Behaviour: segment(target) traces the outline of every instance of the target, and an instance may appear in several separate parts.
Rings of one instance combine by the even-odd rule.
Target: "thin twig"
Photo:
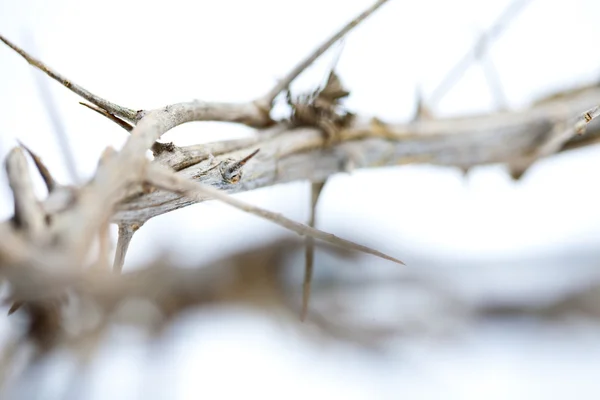
[[[313,273],[314,257],[314,238],[310,236],[306,236],[305,257],[305,272],[303,284],[302,311],[301,309],[301,320],[304,321],[307,316],[311,290],[311,285]],[[309,227],[314,228],[316,221],[316,207],[321,193],[326,181],[321,182],[311,182],[311,199],[310,214],[308,224]]]
[[[25,51],[1,35],[0,36],[0,40],[19,54],[31,65],[42,71],[50,77],[60,83],[68,89],[82,97],[88,101],[112,113],[128,120],[129,121],[135,121],[137,112],[128,108],[122,107],[93,94],[87,90],[64,77],[51,69],[39,60],[35,58]]]
[[[282,79],[267,93],[261,101],[264,107],[270,109],[273,101],[280,93],[288,88],[292,81],[314,62],[317,58],[327,51],[332,45],[342,38],[384,4],[389,0],[379,0],[371,6],[345,25],[307,57],[303,60]]]
[[[393,262],[404,265],[400,260],[368,247],[349,241],[289,219],[280,214],[269,211],[247,203],[231,196],[221,191],[203,184],[189,180],[159,165],[153,164],[148,166],[148,172],[146,176],[147,181],[154,186],[167,190],[184,194],[191,198],[208,196],[241,210],[272,222],[296,233],[302,236],[311,236],[315,238],[347,249],[351,249],[374,255]]]

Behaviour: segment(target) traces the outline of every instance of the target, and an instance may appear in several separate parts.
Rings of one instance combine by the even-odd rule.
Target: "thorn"
[[[127,122],[119,118],[113,114],[97,106],[83,102],[78,103],[104,116],[114,122],[127,131],[130,132],[133,130],[134,126]]]
[[[42,178],[43,179],[49,193],[53,192],[57,185],[56,181],[52,176],[48,169],[42,161],[40,157],[36,154],[28,147],[24,143],[17,139],[17,141],[22,148],[25,149],[30,156],[33,160],[36,167]]]
[[[509,171],[511,178],[515,181],[520,181],[525,174],[527,172],[529,167],[519,166],[509,166]]]
[[[425,119],[432,119],[432,114],[428,107],[425,105],[422,90],[420,86],[417,86],[415,94],[415,103],[416,105],[415,110],[415,114],[413,118],[413,122]]]
[[[131,241],[135,232],[143,225],[142,221],[137,223],[127,223],[119,224],[118,231],[118,238],[116,251],[114,260],[113,265],[113,272],[118,274],[122,272],[126,254]]]
[[[21,308],[24,303],[19,301],[15,301],[11,306],[9,310],[8,311],[7,315],[9,315],[9,316],[16,312],[19,308]]]
[[[303,289],[302,306],[300,320],[304,321],[307,315],[310,297],[313,272],[314,256],[314,238],[310,236],[306,236],[305,259],[305,271],[303,285]],[[322,182],[311,182],[311,206],[308,224],[309,227],[314,228],[316,220],[316,207],[321,193],[324,186],[327,181],[326,180]]]
[[[238,161],[234,161],[229,163],[224,164],[224,168],[221,168],[221,173],[224,180],[228,183],[236,183],[240,181],[241,177],[241,170],[244,165],[259,152],[260,149],[257,149],[249,155],[242,159]]]

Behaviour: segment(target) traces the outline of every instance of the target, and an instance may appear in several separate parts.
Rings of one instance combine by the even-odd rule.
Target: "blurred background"
[[[239,305],[199,308],[178,316],[158,340],[125,323],[115,324],[89,367],[83,370],[69,352],[57,351],[15,382],[14,398],[130,399],[135,398],[237,398],[251,394],[262,398],[431,399],[526,399],[599,398],[600,300],[595,290],[600,281],[600,191],[591,179],[600,164],[600,148],[590,147],[561,154],[536,163],[521,181],[513,181],[504,166],[479,167],[465,175],[458,169],[419,165],[356,171],[332,177],[323,190],[318,209],[318,228],[375,248],[406,261],[405,269],[370,256],[340,254],[318,247],[315,258],[315,292],[311,308],[312,321],[301,325],[298,312],[304,264],[301,239],[279,227],[216,202],[201,203],[151,220],[133,238],[124,269],[132,271],[167,253],[181,267],[200,268],[239,252],[275,253],[276,243],[286,243],[276,258],[283,268],[290,310]],[[134,109],[149,109],[196,98],[213,101],[247,101],[261,94],[332,33],[371,4],[371,0],[240,1],[82,1],[0,0],[0,32],[70,79],[104,98]],[[337,71],[351,95],[346,104],[352,111],[390,121],[408,121],[414,114],[419,89],[425,103],[454,65],[470,52],[482,35],[512,3],[504,0],[406,1],[392,0],[346,38]],[[524,108],[537,98],[572,87],[593,84],[600,80],[600,53],[592,48],[599,31],[600,4],[591,0],[531,1],[524,3],[497,40],[487,46],[483,63],[473,62],[447,94],[429,108],[434,116],[445,117]],[[118,126],[80,106],[78,97],[34,70],[4,45],[0,49],[0,150],[2,157],[21,140],[39,154],[60,182],[74,183],[55,131],[58,123],[67,136],[79,183],[92,176],[105,146],[121,147],[128,135]],[[308,182],[299,182],[238,194],[241,199],[303,222],[308,219],[310,194]],[[183,145],[252,136],[250,128],[220,123],[190,123],[168,132],[162,139]],[[341,47],[334,47],[291,86],[298,93],[321,84]],[[4,219],[12,216],[12,200],[2,172],[0,214]],[[15,317],[0,318],[0,337],[6,340],[16,328]],[[490,89],[485,71],[495,71],[503,96]],[[51,98],[59,118],[53,122],[42,98]],[[35,181],[44,196],[42,179]]]

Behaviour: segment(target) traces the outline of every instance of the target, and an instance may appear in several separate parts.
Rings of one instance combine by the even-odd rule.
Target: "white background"
[[[344,348],[318,349],[280,330],[271,320],[239,311],[197,315],[176,328],[171,349],[155,367],[136,338],[118,333],[89,378],[90,398],[128,398],[144,389],[145,396],[195,398],[201,393],[213,398],[237,398],[253,392],[263,398],[460,398],[564,398],[575,393],[595,398],[600,389],[596,381],[600,336],[594,328],[565,333],[520,326],[485,328],[466,333],[460,344],[416,343],[411,352],[373,359]],[[594,258],[600,258],[600,193],[595,182],[600,150],[590,148],[538,162],[521,182],[513,183],[501,165],[475,169],[465,180],[458,170],[425,166],[410,166],[336,176],[325,186],[319,210],[319,227],[399,257],[417,269],[421,260],[451,260],[453,276],[464,277],[482,292],[497,289],[508,297],[558,282],[583,281],[596,274]],[[151,2],[106,0],[101,2],[0,0],[0,33],[31,51],[64,75],[102,97],[134,109],[148,109],[195,98],[214,101],[245,101],[260,95],[326,37],[369,5],[371,1],[244,1],[240,0]],[[353,91],[347,105],[354,111],[400,122],[413,116],[417,86],[427,96],[507,5],[508,1],[442,0],[407,1],[393,0],[348,36],[338,70],[344,84]],[[600,54],[593,46],[600,32],[597,1],[533,1],[488,52],[499,73],[510,107],[516,109],[547,92],[600,79]],[[279,227],[212,202],[194,206],[152,220],[134,237],[125,268],[135,268],[163,250],[179,253],[184,265],[194,265],[235,249],[249,247],[286,233]],[[70,181],[31,68],[4,45],[0,49],[0,148],[3,155],[20,139],[39,153],[61,183]],[[121,146],[127,135],[121,128],[78,105],[78,98],[54,82],[48,83],[76,158],[81,180],[90,177],[105,146]],[[495,105],[481,68],[475,63],[434,111],[440,116],[491,111]],[[308,217],[308,183],[301,182],[240,194],[243,199],[303,222]],[[169,132],[164,138],[181,145],[252,135],[250,128],[214,123],[191,123]],[[329,53],[294,86],[310,88],[324,79],[334,54]],[[546,275],[543,269],[559,254],[588,255],[585,271],[563,262]],[[64,359],[47,379],[58,388],[70,371]],[[9,192],[3,189],[0,204],[1,217],[12,215]],[[486,269],[480,260],[494,260],[494,282],[477,268]],[[142,377],[152,373],[152,390]],[[534,273],[520,273],[535,264]],[[461,269],[462,263],[477,267]]]

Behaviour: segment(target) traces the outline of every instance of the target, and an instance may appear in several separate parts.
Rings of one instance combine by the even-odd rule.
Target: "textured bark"
[[[336,173],[342,173],[354,168],[371,168],[419,163],[456,167],[464,170],[480,165],[501,163],[511,167],[529,166],[540,147],[554,139],[554,127],[558,124],[571,124],[574,128],[576,123],[573,119],[582,111],[600,102],[600,87],[591,87],[564,98],[540,104],[519,112],[509,112],[451,119],[426,120],[403,124],[385,124],[378,120],[358,117],[340,133],[340,140],[328,147],[323,134],[315,128],[300,128],[288,129],[283,125],[258,133],[255,138],[179,148],[179,152],[161,154],[161,162],[171,165],[186,166],[179,174],[233,193],[299,180],[320,181]],[[113,222],[139,222],[201,201],[162,191],[157,191],[150,194],[135,196],[119,204]],[[238,158],[260,147],[260,153],[244,167],[244,180],[236,185],[225,185],[213,176],[199,176],[208,166],[208,149],[219,159]],[[600,125],[593,121],[585,135],[571,134],[555,151],[563,151],[597,143],[600,139]],[[538,157],[548,156],[553,153],[546,153]]]

